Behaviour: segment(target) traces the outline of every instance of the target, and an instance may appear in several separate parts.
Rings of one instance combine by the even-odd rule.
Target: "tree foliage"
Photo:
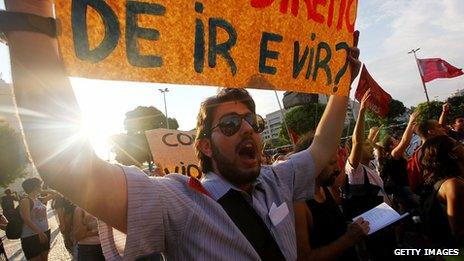
[[[145,136],[145,131],[153,129],[166,128],[166,116],[161,111],[154,107],[148,107],[140,106],[135,109],[126,113],[126,117],[124,121],[124,126],[127,133],[118,134],[111,137],[113,145],[112,151],[116,154],[116,160],[120,163],[126,165],[132,165],[141,166],[143,163],[152,161],[151,154],[148,143]],[[169,129],[177,129],[179,126],[177,120],[173,118],[168,118],[169,124]]]
[[[438,120],[441,114],[443,107],[444,102],[438,101],[432,101],[428,103],[426,102],[421,103],[416,107],[419,113],[419,117],[421,120],[426,119],[431,119]],[[453,97],[449,97],[446,102],[450,105],[450,112],[447,119],[448,123],[451,123],[452,119],[457,116],[461,116],[464,115],[464,96],[455,96]]]
[[[116,134],[111,137],[113,144],[113,151],[116,155],[115,160],[124,165],[129,165],[142,166],[143,163],[151,161],[151,155],[147,140],[146,141],[145,134]]]
[[[25,169],[28,161],[27,160],[23,142],[19,133],[12,129],[6,121],[0,120],[0,187],[6,187],[12,183],[18,178],[25,176]]]
[[[290,141],[284,138],[280,137],[279,138],[270,139],[270,140],[266,142],[264,150],[274,149],[282,146],[289,145],[292,143]],[[280,134],[283,132],[280,132],[279,135],[280,136]]]
[[[135,109],[126,113],[126,117],[124,121],[124,126],[127,134],[144,133],[144,131],[154,129],[163,128],[167,128],[166,123],[166,117],[161,111],[154,107],[148,107],[140,106]],[[176,119],[168,118],[169,125],[169,129],[177,129],[179,126]]]
[[[428,103],[426,102],[425,102],[418,104],[416,110],[419,114],[418,119],[421,120],[431,119],[438,120],[441,114],[443,105],[444,103],[440,101],[432,101]]]
[[[308,132],[316,129],[317,125],[321,118],[325,108],[325,105],[317,103],[313,103],[308,105],[294,107],[288,111],[285,115],[285,119],[287,124],[289,128],[299,135],[302,135]],[[289,140],[288,134],[284,127],[283,127],[280,132],[279,136],[285,139]]]

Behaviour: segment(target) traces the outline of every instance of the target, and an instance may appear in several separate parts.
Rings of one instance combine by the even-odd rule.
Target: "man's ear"
[[[211,158],[212,156],[212,149],[211,142],[210,138],[204,138],[199,141],[198,148],[202,153],[206,155],[206,156]]]

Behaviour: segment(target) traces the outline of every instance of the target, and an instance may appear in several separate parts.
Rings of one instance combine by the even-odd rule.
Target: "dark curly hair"
[[[420,137],[424,138],[428,138],[430,136],[429,131],[434,128],[434,127],[437,122],[436,120],[425,119],[420,121],[419,121],[417,125],[417,133]]]
[[[22,185],[23,189],[27,194],[31,193],[34,189],[39,188],[42,186],[42,180],[36,177],[31,177],[33,178],[29,178],[23,181]]]
[[[237,101],[243,104],[253,113],[255,113],[255,105],[254,101],[250,95],[245,89],[228,88],[221,88],[216,95],[208,98],[203,102],[201,104],[199,113],[197,117],[196,134],[195,149],[196,155],[199,160],[200,168],[203,173],[206,173],[212,170],[212,162],[210,158],[201,152],[199,148],[199,143],[201,139],[210,138],[213,119],[213,115],[215,110],[220,104],[231,101]]]
[[[420,161],[424,171],[424,185],[432,185],[443,178],[459,176],[460,171],[454,151],[457,143],[454,140],[447,136],[437,136],[426,140],[421,149],[422,155]]]

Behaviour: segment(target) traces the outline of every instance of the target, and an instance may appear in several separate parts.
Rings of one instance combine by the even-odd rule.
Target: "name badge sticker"
[[[271,208],[269,212],[269,216],[274,226],[276,226],[289,214],[289,210],[287,205],[286,202],[283,202],[278,208],[275,203],[272,203]]]

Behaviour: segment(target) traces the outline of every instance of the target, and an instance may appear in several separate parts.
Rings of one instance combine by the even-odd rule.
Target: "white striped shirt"
[[[160,178],[150,178],[137,168],[133,167],[123,167],[126,176],[128,192],[128,214],[127,237],[115,236],[112,229],[103,223],[99,224],[100,236],[104,253],[107,260],[132,260],[149,255],[155,252],[162,253],[167,260],[260,260],[259,256],[248,241],[236,226],[216,200],[226,193],[233,185],[213,173],[208,173],[201,181],[205,189],[210,193],[211,197],[207,196],[188,186],[188,177],[177,174],[173,174]],[[314,193],[314,183],[315,177],[313,160],[309,152],[306,150],[291,156],[289,160],[281,162],[272,166],[262,166],[260,175],[254,183],[251,195],[247,195],[247,199],[267,226],[287,260],[295,260],[297,256],[294,222],[293,202],[311,199]],[[279,223],[274,226],[269,217],[269,212],[272,204],[279,206],[285,202],[290,213]],[[118,244],[121,245],[118,252]]]

